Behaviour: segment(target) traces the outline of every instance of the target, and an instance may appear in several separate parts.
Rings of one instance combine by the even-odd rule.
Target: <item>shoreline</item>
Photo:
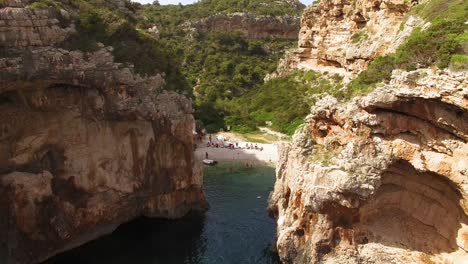
[[[207,165],[203,164],[203,166],[208,167],[217,167],[230,166],[228,167],[234,166],[246,168],[251,168],[261,166],[276,168],[276,162],[270,162],[258,160],[218,160],[218,164],[214,166]]]
[[[245,163],[251,165],[254,163],[261,163],[270,165],[275,166],[278,160],[278,148],[277,144],[263,144],[247,142],[236,142],[241,146],[246,146],[246,144],[253,144],[258,146],[258,148],[262,148],[264,150],[256,149],[237,148],[233,149],[224,147],[207,147],[207,141],[202,141],[197,144],[198,146],[195,151],[195,155],[197,159],[202,160],[206,158],[206,155],[208,155],[208,159],[214,160],[219,162],[228,163]],[[221,145],[224,144],[216,142]],[[234,142],[228,142],[231,143],[236,143]]]

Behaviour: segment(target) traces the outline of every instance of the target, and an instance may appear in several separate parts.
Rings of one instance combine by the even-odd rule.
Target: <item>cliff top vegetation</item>
[[[199,20],[222,12],[226,13],[241,12],[264,16],[299,16],[305,6],[298,1],[286,1],[244,0],[235,1],[219,0],[203,0],[191,5],[162,5],[152,4],[140,6],[139,13],[148,19],[140,23],[141,28],[148,28],[155,24],[158,28],[160,41],[181,62],[181,71],[191,87],[194,87],[195,116],[211,133],[232,125],[228,120],[234,113],[232,101],[262,86],[264,77],[269,73],[275,70],[278,62],[286,50],[296,45],[296,40],[290,40],[277,38],[261,39],[250,39],[240,32],[233,31],[227,32],[209,32],[187,31],[186,22]],[[249,132],[256,127],[246,126],[251,128]]]

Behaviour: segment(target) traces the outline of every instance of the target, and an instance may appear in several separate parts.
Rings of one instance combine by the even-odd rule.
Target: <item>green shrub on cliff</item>
[[[73,2],[78,11],[75,15],[77,34],[63,45],[68,48],[81,50],[87,52],[95,51],[99,48],[98,43],[102,43],[106,46],[112,46],[114,58],[116,62],[133,65],[136,73],[143,75],[152,75],[163,72],[166,74],[166,84],[165,89],[177,91],[191,96],[191,89],[185,78],[180,71],[181,67],[176,55],[172,50],[167,48],[158,41],[144,31],[137,28],[135,18],[126,13],[120,11],[114,6],[103,0],[93,0],[89,1],[79,0]]]
[[[450,68],[457,71],[460,70],[468,70],[468,56],[463,54],[456,54],[451,57]]]
[[[32,10],[37,9],[52,7],[55,8],[61,8],[61,3],[58,2],[53,0],[39,0],[35,1],[32,1],[27,7],[27,8]]]
[[[364,40],[368,38],[368,36],[365,30],[362,30],[356,33],[352,36],[352,43],[356,44],[359,43]]]
[[[422,3],[416,6],[412,11],[413,14],[417,15],[430,22],[436,19],[445,17],[449,19],[452,17],[456,17],[463,16],[466,11],[467,5],[466,0],[430,0]]]
[[[394,54],[378,57],[370,64],[367,70],[363,72],[354,80],[349,85],[348,94],[354,94],[365,93],[371,90],[377,83],[390,80],[392,69],[401,68],[408,70],[435,65],[440,68],[446,68],[451,64],[453,69],[462,69],[466,68],[466,60],[468,41],[467,33],[468,27],[465,23],[468,16],[468,2],[463,0],[433,0],[417,6],[413,12],[429,21],[431,25],[425,29],[419,28],[415,29],[404,44],[400,46]]]
[[[396,61],[399,66],[404,68],[411,69],[419,67],[427,67],[432,65],[436,65],[440,68],[444,68],[448,67],[452,55],[456,54],[461,47],[462,43],[458,37],[464,33],[467,28],[465,21],[466,17],[456,17],[450,20],[444,19],[436,19],[428,29],[424,30],[419,28],[414,30],[408,39],[403,45],[399,47],[396,53]]]
[[[387,55],[385,56],[380,56],[375,59],[371,63],[368,67],[366,71],[364,71],[348,85],[347,94],[348,98],[349,98],[355,95],[368,93],[377,83],[384,81],[390,81],[392,72],[396,67],[395,57],[392,55]]]

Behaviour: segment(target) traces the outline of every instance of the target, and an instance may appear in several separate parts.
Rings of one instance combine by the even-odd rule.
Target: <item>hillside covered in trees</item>
[[[190,23],[196,22],[220,14],[229,14],[241,12],[240,16],[252,16],[266,20],[275,20],[288,25],[287,19],[293,18],[299,31],[298,23],[301,13],[304,7],[299,1],[291,0],[280,1],[246,0],[235,1],[217,0],[203,0],[191,5],[160,5],[156,3],[148,5],[140,5],[134,4],[134,8],[147,19],[139,24],[142,29],[157,27],[158,42],[165,47],[166,52],[174,55],[189,86],[193,88],[197,120],[211,132],[230,126],[237,130],[248,131],[256,129],[256,125],[242,125],[232,121],[244,119],[233,108],[232,101],[258,88],[264,84],[264,77],[275,70],[278,62],[286,50],[296,45],[297,40],[278,37],[259,38],[255,39],[250,38],[238,30],[228,31],[213,31],[203,32],[190,27]],[[255,25],[246,24],[246,27],[252,27],[255,31]]]

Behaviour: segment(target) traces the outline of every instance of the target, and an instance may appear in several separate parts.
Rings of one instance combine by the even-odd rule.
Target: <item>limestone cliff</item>
[[[422,20],[412,17],[404,17],[412,6],[419,1],[389,0],[380,1],[372,0],[323,0],[316,4],[312,5],[305,10],[302,17],[298,48],[290,52],[280,63],[277,74],[281,75],[295,69],[313,70],[319,72],[335,73],[350,78],[363,71],[372,60],[378,55],[394,52],[396,48],[400,45],[416,26],[421,24]],[[403,22],[405,26],[401,28]]]
[[[219,13],[219,14],[195,21],[186,23],[185,28],[205,33],[208,32],[240,32],[250,39],[273,39],[271,38],[297,40],[300,26],[300,21],[299,17],[284,15],[286,16],[265,16],[248,13]]]
[[[307,118],[306,125],[298,130],[291,145],[283,145],[277,170],[277,183],[270,199],[270,212],[278,218],[278,235],[277,248],[284,263],[466,263],[468,259],[468,107],[468,72],[457,73],[424,69],[411,72],[394,71],[392,81],[365,96],[354,98],[351,102],[340,103],[332,97],[326,97],[317,103]]]
[[[113,62],[112,49],[101,44],[97,51],[91,52],[61,48],[64,41],[77,34],[72,9],[67,9],[67,1],[61,1],[61,8],[29,8],[30,0],[5,0],[0,11],[0,194],[0,259],[2,263],[37,263],[57,253],[79,245],[114,230],[120,224],[139,216],[173,218],[180,217],[192,210],[205,210],[206,203],[202,189],[202,171],[194,157],[192,131],[194,122],[190,100],[176,93],[163,91],[164,75],[160,73],[150,77],[135,75],[131,67]],[[122,1],[108,1],[120,6]]]
[[[304,126],[297,131],[291,144],[282,145],[277,168],[277,181],[270,199],[269,212],[278,219],[278,232],[277,249],[284,263],[468,263],[468,71],[457,72],[434,68],[423,68],[412,71],[394,70],[389,82],[380,84],[369,94],[355,97],[344,102],[327,95],[316,103]],[[323,0],[306,10],[303,16],[298,49],[291,53],[281,64],[277,74],[284,74],[291,70],[301,69],[340,74],[349,80],[364,70],[376,56],[394,52],[412,32],[415,27],[424,25],[424,20],[408,15],[409,8],[418,1]]]

